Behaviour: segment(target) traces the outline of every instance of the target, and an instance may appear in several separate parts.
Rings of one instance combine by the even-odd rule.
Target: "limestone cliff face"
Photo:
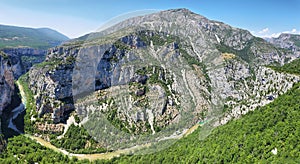
[[[33,67],[33,68],[29,73],[29,78],[34,79],[29,84],[32,90],[35,95],[36,105],[38,110],[39,116],[46,114],[53,113],[49,117],[55,121],[53,122],[59,122],[64,119],[68,115],[66,113],[74,109],[73,105],[72,92],[72,74],[74,66],[74,61],[66,61],[66,58],[70,55],[75,55],[78,51],[75,49],[74,51],[69,48],[53,48],[48,51],[48,55],[45,61],[48,64],[39,64]]]
[[[3,109],[9,105],[11,101],[11,98],[14,92],[15,87],[14,84],[14,66],[12,62],[10,61],[8,56],[2,52],[0,52],[1,53],[0,58],[0,94],[1,92],[0,99],[0,114],[2,114]]]
[[[10,56],[11,60],[16,64],[19,63],[15,69],[14,67],[15,77],[16,79],[26,72],[35,64],[42,62],[45,58],[46,54],[46,50],[29,48],[6,48],[2,50],[5,53]]]
[[[232,27],[221,22],[213,21],[184,9],[164,11],[140,17],[131,18],[116,25],[104,31],[87,35],[55,48],[50,49],[47,54],[46,61],[42,64],[35,66],[29,73],[29,85],[35,96],[36,104],[40,117],[45,117],[56,122],[64,122],[68,117],[69,112],[76,109],[78,114],[86,119],[96,111],[100,111],[111,122],[123,130],[136,134],[142,132],[155,133],[173,124],[179,123],[184,118],[190,125],[200,120],[211,118],[217,118],[216,125],[223,124],[229,120],[235,118],[271,101],[291,87],[293,83],[298,81],[299,77],[275,72],[264,66],[273,63],[279,63],[283,64],[296,54],[275,47],[262,39],[252,36],[248,31]]]
[[[2,49],[0,59],[1,59],[0,64],[1,64],[0,71],[0,86],[1,100],[0,111],[1,111],[11,103],[11,97],[13,94],[15,90],[14,81],[15,80],[17,79],[31,68],[33,64],[38,63],[43,61],[45,56],[45,51],[43,50],[38,50],[30,48],[5,48],[7,49]]]

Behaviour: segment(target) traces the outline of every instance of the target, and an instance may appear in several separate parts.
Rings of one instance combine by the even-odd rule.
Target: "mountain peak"
[[[169,11],[174,12],[179,12],[192,13],[192,11],[186,8],[178,8],[176,9],[170,9],[165,11]]]
[[[184,8],[179,8],[177,9],[172,9],[161,11],[161,13],[170,13],[175,14],[173,13],[177,14],[190,15],[195,15],[195,14],[199,16],[202,16],[200,15],[195,13],[188,9]]]

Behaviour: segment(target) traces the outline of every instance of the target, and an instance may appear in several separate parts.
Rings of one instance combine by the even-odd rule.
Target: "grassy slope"
[[[74,162],[77,160],[75,159],[70,159],[66,156],[44,147],[43,146],[28,138],[23,135],[20,135],[13,138],[9,139],[6,151],[4,153],[0,154],[0,163],[33,163],[37,162],[46,163],[56,163],[54,162],[67,163]]]

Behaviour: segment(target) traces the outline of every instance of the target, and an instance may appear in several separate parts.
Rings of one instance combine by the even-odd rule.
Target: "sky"
[[[158,10],[162,10],[178,8],[186,8],[209,19],[220,21],[228,24],[232,26],[242,28],[248,30],[253,34],[260,37],[277,37],[281,32],[300,34],[300,0],[150,0],[63,0],[0,0],[0,24],[39,28],[46,27],[54,29],[66,35],[71,38],[75,38],[96,30],[108,21],[117,16],[130,12],[153,9]]]

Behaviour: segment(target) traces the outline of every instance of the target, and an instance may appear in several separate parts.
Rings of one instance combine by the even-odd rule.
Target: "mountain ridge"
[[[198,122],[206,122],[205,127],[208,131],[233,119],[238,118],[259,107],[270,103],[276,98],[288,91],[299,80],[299,76],[274,71],[265,65],[277,63],[283,64],[288,62],[298,55],[277,47],[259,38],[252,36],[250,32],[242,29],[235,28],[221,22],[213,21],[184,9],[162,11],[158,13],[128,19],[100,33],[94,33],[71,41],[56,47],[49,49],[45,62],[35,66],[22,78],[31,92],[31,97],[34,108],[27,108],[27,133],[37,134],[46,131],[54,135],[40,134],[45,139],[49,138],[50,142],[63,132],[55,132],[50,130],[66,122],[74,115],[79,117],[79,124],[83,124],[105,148],[112,150],[129,145],[170,138],[172,134],[181,133],[187,128]],[[150,136],[146,142],[140,134],[146,134]],[[106,133],[108,129],[112,137],[108,141]],[[178,128],[176,133],[172,131],[174,126]],[[109,123],[104,126],[96,123]],[[187,125],[179,124],[183,122],[188,123]],[[188,118],[186,122],[181,118]],[[154,99],[160,96],[160,100]]]
[[[300,44],[299,39],[300,41],[300,36],[299,34],[295,34],[284,33],[280,34],[277,38],[271,38],[267,41],[273,44],[278,47],[287,49],[293,52],[294,53],[299,55],[300,53]]]
[[[0,25],[0,48],[24,47],[38,48],[43,49],[52,47],[61,43],[69,39],[68,37],[52,29],[48,28],[36,28],[22,27],[6,25]]]

